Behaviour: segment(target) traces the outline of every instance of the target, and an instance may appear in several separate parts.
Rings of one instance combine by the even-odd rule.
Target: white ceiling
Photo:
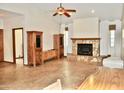
[[[22,15],[17,13],[4,10],[0,9],[0,18],[2,19],[12,17],[18,16],[22,16]]]
[[[54,17],[53,17],[56,21],[60,22],[58,21],[62,21],[64,23],[70,22],[74,19],[79,18],[94,17],[98,17],[101,20],[110,20],[121,19],[122,14],[122,10],[123,4],[119,3],[65,3],[61,4],[64,5],[62,6],[68,9],[76,9],[77,11],[75,14],[74,12],[70,18],[68,18],[64,16],[60,17],[59,15]],[[52,16],[52,13],[53,15],[55,9],[59,6],[59,3],[43,3],[45,4],[41,3],[43,4],[37,4],[37,5],[40,9],[44,11],[50,16]],[[95,12],[93,15],[91,12],[92,9],[96,10],[95,11]]]
[[[38,8],[45,13],[50,16],[57,22],[66,23],[71,22],[74,20],[72,19],[80,18],[93,17],[97,17],[101,20],[110,20],[121,19],[122,14],[122,10],[123,4],[119,3],[65,3],[61,4],[64,5],[62,6],[68,9],[76,9],[77,11],[75,14],[74,12],[70,18],[64,17],[66,16],[62,16],[56,15],[58,16],[52,16],[56,9],[59,5],[59,3],[31,3],[29,4],[22,4],[24,5],[33,7],[37,7]],[[6,11],[0,9],[0,18],[1,18],[5,17],[3,18],[14,16],[20,15],[19,14],[7,11]],[[95,12],[93,15],[91,12],[92,9],[96,10],[95,11]]]

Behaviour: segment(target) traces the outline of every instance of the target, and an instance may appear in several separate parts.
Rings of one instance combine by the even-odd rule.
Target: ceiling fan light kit
[[[63,7],[62,6],[61,2],[60,5],[56,10],[56,12],[52,15],[55,16],[59,14],[60,15],[65,15],[66,17],[70,17],[72,16],[68,13],[71,12],[76,12],[76,10],[72,9],[66,9]]]
[[[57,11],[56,12],[61,15],[65,12],[63,7],[57,8]]]

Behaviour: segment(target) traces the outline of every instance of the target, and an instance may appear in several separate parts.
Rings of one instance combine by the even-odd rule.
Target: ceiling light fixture
[[[57,8],[57,11],[55,12],[59,12],[57,13],[61,15],[64,14],[64,12],[65,12],[63,7]]]

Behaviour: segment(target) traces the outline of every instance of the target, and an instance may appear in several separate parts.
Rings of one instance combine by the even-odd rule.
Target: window
[[[113,47],[115,46],[115,29],[116,31],[115,27],[116,29],[115,25],[109,25],[110,37],[110,46]]]
[[[64,31],[64,55],[67,56],[68,50],[68,31],[67,27]]]
[[[115,30],[111,30],[110,33],[110,41],[111,47],[114,47],[115,43]]]

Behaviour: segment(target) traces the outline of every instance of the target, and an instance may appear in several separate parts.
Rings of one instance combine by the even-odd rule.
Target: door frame
[[[15,31],[19,29],[22,29],[22,49],[23,61],[23,66],[24,64],[24,32],[23,27],[19,27],[21,28],[13,28],[12,31],[12,37],[13,49],[13,63],[16,64],[16,58],[17,60],[16,55],[16,48],[15,35]]]

